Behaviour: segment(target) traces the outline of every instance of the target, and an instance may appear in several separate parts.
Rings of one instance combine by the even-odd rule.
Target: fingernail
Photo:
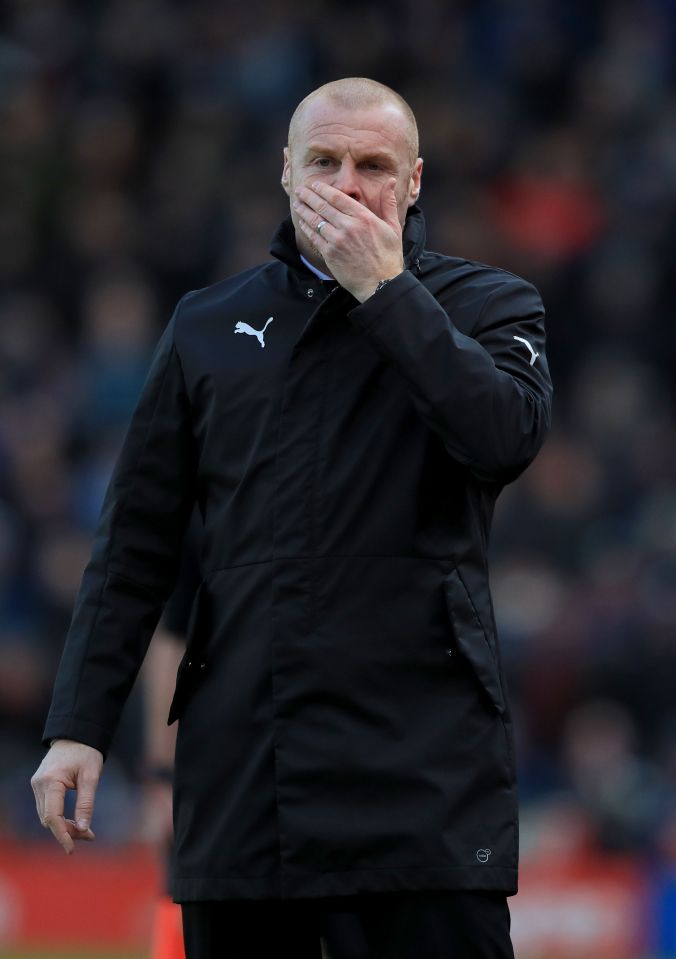
[[[314,182],[313,184],[312,182],[312,188],[313,190],[317,190],[319,186],[319,184],[318,182]]]
[[[89,824],[87,820],[83,818],[79,818],[77,822],[78,829],[85,831],[89,826]]]

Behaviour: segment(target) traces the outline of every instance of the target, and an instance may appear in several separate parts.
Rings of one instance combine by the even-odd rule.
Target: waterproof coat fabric
[[[176,573],[184,530],[195,499],[204,520],[202,574],[170,718],[179,720],[175,778],[174,897],[179,901],[228,898],[302,897],[416,889],[489,889],[516,892],[518,831],[512,728],[487,577],[486,551],[495,496],[534,458],[549,425],[551,386],[545,358],[542,302],[534,287],[505,271],[424,250],[424,216],[413,206],[407,219],[403,244],[407,269],[361,305],[340,286],[330,293],[299,259],[289,218],[273,240],[273,261],[183,297],[163,335],[107,492],[90,562],[83,577],[44,735],[80,740],[105,752]]]

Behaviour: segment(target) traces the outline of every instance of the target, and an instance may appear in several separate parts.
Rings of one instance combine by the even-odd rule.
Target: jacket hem
[[[498,891],[510,896],[518,892],[518,870],[514,868],[480,867],[426,867],[396,870],[380,869],[347,870],[342,872],[311,874],[276,873],[253,877],[237,875],[206,877],[174,877],[170,886],[173,900],[178,903],[191,901],[286,899],[346,896],[374,893],[430,890],[467,891]]]

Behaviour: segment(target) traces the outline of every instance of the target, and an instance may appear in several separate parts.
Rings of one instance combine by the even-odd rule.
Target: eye
[[[327,157],[319,157],[314,160],[314,164],[319,166],[323,168],[328,168],[331,164],[333,162],[331,158]]]

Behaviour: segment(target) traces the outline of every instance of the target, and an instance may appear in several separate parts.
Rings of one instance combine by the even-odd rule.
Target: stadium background
[[[676,955],[676,436],[674,412],[676,196],[676,3],[672,0],[501,0],[389,2],[250,0],[244,4],[199,0],[9,0],[0,9],[0,139],[4,177],[0,218],[0,953],[39,942],[77,947],[76,917],[61,934],[51,928],[43,904],[61,891],[82,914],[116,902],[105,882],[139,901],[131,876],[151,887],[156,877],[144,847],[139,691],[132,697],[100,787],[95,818],[97,844],[68,861],[52,849],[35,813],[28,779],[43,755],[39,741],[53,677],[105,484],[160,330],[181,294],[265,259],[271,234],[287,208],[279,182],[288,118],[295,104],[314,86],[342,75],[367,75],[392,85],[408,99],[418,117],[425,168],[421,201],[429,226],[429,247],[513,269],[538,285],[548,312],[548,351],[556,389],[554,432],[535,464],[500,500],[492,549],[496,609],[517,718],[521,777],[523,890],[512,903],[520,957],[612,959]],[[143,919],[135,916],[122,939],[101,932],[101,942],[143,951]],[[82,931],[82,940],[94,955],[97,933]]]

